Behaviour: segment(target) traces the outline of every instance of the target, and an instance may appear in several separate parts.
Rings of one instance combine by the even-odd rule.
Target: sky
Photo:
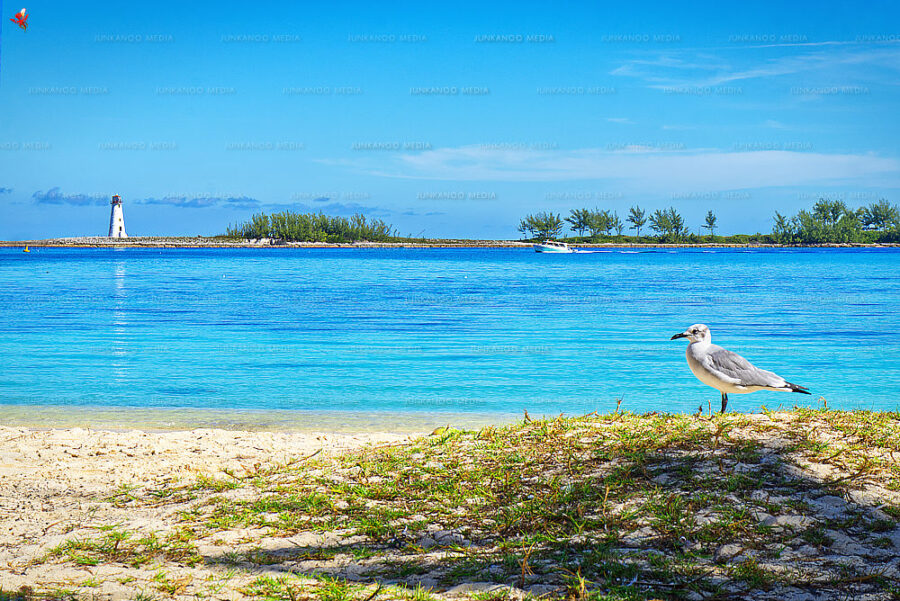
[[[27,4],[27,32],[9,20],[22,6],[3,3],[0,52],[0,240],[107,234],[110,195],[122,195],[128,235],[213,235],[259,211],[299,210],[346,216],[358,212],[392,223],[400,233],[435,237],[518,238],[517,223],[527,213],[588,208],[617,211],[623,219],[632,205],[650,210],[675,206],[695,232],[709,209],[718,216],[719,233],[771,231],[773,212],[794,213],[827,196],[857,207],[883,198],[900,203],[900,4],[892,2],[700,3],[645,2],[341,3],[196,1],[181,4],[35,1]]]

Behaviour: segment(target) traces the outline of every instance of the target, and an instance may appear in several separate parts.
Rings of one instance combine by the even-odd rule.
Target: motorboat
[[[552,240],[545,240],[541,242],[533,245],[535,252],[542,253],[573,253],[574,251],[566,243]]]

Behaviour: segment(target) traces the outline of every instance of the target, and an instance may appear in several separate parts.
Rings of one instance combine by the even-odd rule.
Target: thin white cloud
[[[606,118],[606,121],[613,123],[622,124],[635,124],[633,123],[635,122],[628,118]]]
[[[602,180],[635,190],[652,191],[679,189],[697,190],[702,189],[722,190],[831,183],[867,183],[874,179],[887,180],[900,186],[900,160],[869,154],[833,154],[770,150],[743,152],[727,152],[715,149],[698,149],[687,151],[669,151],[637,146],[615,151],[593,148],[564,151],[500,150],[466,146],[385,157],[382,164],[356,164],[374,175],[398,178],[456,181],[507,181],[536,182]]]
[[[851,72],[863,65],[877,66],[894,71],[900,70],[900,44],[883,44],[871,45],[854,43],[855,48],[849,49],[835,41],[833,49],[830,43],[821,42],[807,45],[821,47],[819,51],[775,57],[754,64],[745,57],[737,55],[731,62],[720,59],[697,55],[697,50],[685,49],[680,51],[671,51],[667,54],[651,60],[645,59],[630,60],[611,71],[612,75],[633,77],[645,81],[651,88],[704,88],[758,79],[763,79],[816,71],[825,71],[851,67]],[[736,46],[727,50],[739,52],[743,50],[771,47],[788,47],[807,46],[803,44],[778,44],[769,46]],[[671,52],[687,55],[689,59],[673,56]],[[734,62],[751,63],[744,66],[736,66]]]

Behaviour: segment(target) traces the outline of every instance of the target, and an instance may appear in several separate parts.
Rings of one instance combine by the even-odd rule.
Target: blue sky
[[[401,232],[431,236],[516,237],[518,218],[532,211],[595,207],[626,213],[634,203],[651,210],[674,205],[696,229],[709,208],[718,214],[721,232],[770,231],[773,211],[794,212],[828,195],[858,206],[883,198],[900,202],[900,118],[900,7],[891,2],[739,3],[365,3],[195,2],[178,4],[102,2],[84,4],[44,1],[26,4],[30,17],[27,33],[8,20],[22,7],[3,3],[0,72],[0,239],[106,234],[109,195],[121,193],[130,235],[212,235],[260,210],[321,210],[331,214],[365,213],[395,224]]]

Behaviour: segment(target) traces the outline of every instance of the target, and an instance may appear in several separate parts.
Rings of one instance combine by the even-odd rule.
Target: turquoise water
[[[125,249],[56,249],[0,249],[0,405],[34,408],[34,417],[58,407],[224,410],[241,412],[300,411],[308,420],[318,412],[360,412],[398,416],[415,412],[484,415],[579,413],[614,410],[618,398],[626,410],[692,412],[719,395],[693,378],[684,360],[684,341],[669,341],[671,335],[698,321],[710,325],[714,342],[741,353],[756,364],[810,388],[814,396],[768,392],[733,397],[729,408],[746,411],[798,404],[816,407],[824,396],[829,407],[897,410],[900,400],[900,251],[892,249],[606,251],[591,254],[543,255],[520,249]]]

